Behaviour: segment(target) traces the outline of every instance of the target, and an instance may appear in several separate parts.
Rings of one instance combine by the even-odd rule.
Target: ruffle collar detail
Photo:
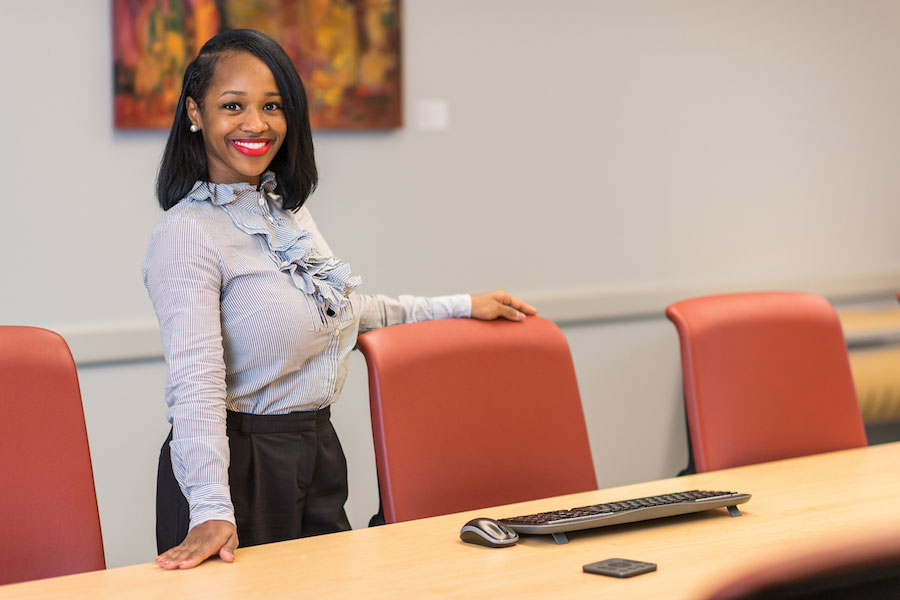
[[[325,314],[336,317],[348,304],[348,296],[361,285],[360,277],[353,275],[348,264],[335,257],[325,257],[318,254],[312,246],[312,233],[301,228],[291,216],[284,213],[281,196],[275,194],[276,180],[274,173],[267,171],[262,175],[258,189],[248,183],[225,184],[197,181],[186,198],[195,201],[208,201],[224,209],[238,229],[248,234],[261,236],[265,241],[281,271],[290,275],[295,286],[300,290],[312,296]]]

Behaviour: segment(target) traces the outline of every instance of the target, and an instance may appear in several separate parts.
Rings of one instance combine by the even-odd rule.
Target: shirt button
[[[271,216],[267,216],[267,219],[272,223],[276,222],[275,221],[273,217]]]
[[[265,206],[265,202],[262,196],[261,195],[258,199],[258,203],[260,207]]]

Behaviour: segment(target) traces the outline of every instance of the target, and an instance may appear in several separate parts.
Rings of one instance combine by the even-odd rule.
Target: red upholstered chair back
[[[388,327],[360,335],[359,346],[367,360],[374,442],[385,520],[389,523],[557,495],[596,489],[596,479],[571,354],[563,334],[553,323],[535,316],[521,322],[451,319]]]
[[[806,293],[772,292],[717,295],[684,300],[668,307],[665,314],[675,324],[680,338],[686,411],[694,461],[698,472],[867,445],[849,365],[845,342],[836,313],[826,299]]]
[[[0,584],[64,575],[105,568],[99,517],[81,398],[75,365],[67,345],[59,335],[47,330],[28,327],[2,326],[0,332],[0,495]]]

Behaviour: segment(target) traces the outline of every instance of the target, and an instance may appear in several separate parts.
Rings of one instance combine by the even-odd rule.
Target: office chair
[[[842,600],[856,598],[870,600],[895,600],[900,597],[900,531],[895,530],[889,533],[867,534],[854,540],[821,545],[811,552],[776,556],[764,564],[758,565],[733,577],[703,597],[704,600],[761,600],[765,599],[820,600]]]
[[[57,333],[33,327],[0,326],[0,487],[0,553],[0,584],[64,575],[105,568],[99,517],[81,398],[75,365],[66,342]]]
[[[685,402],[692,458],[699,472],[867,445],[866,438],[851,375],[845,342],[835,310],[824,298],[805,293],[773,292],[716,295],[685,300],[668,306],[665,314],[675,324],[680,338]]]
[[[363,334],[357,342],[367,361],[375,454],[385,519],[388,523],[595,489],[597,485],[581,403],[569,347],[561,331],[551,322],[535,316],[521,322],[450,319],[387,327]]]

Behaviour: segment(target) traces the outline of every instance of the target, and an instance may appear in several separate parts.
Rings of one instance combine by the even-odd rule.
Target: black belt
[[[226,417],[226,429],[243,433],[283,433],[309,431],[327,424],[330,418],[330,406],[316,411],[308,411],[269,415],[265,414],[261,415],[228,411]]]

